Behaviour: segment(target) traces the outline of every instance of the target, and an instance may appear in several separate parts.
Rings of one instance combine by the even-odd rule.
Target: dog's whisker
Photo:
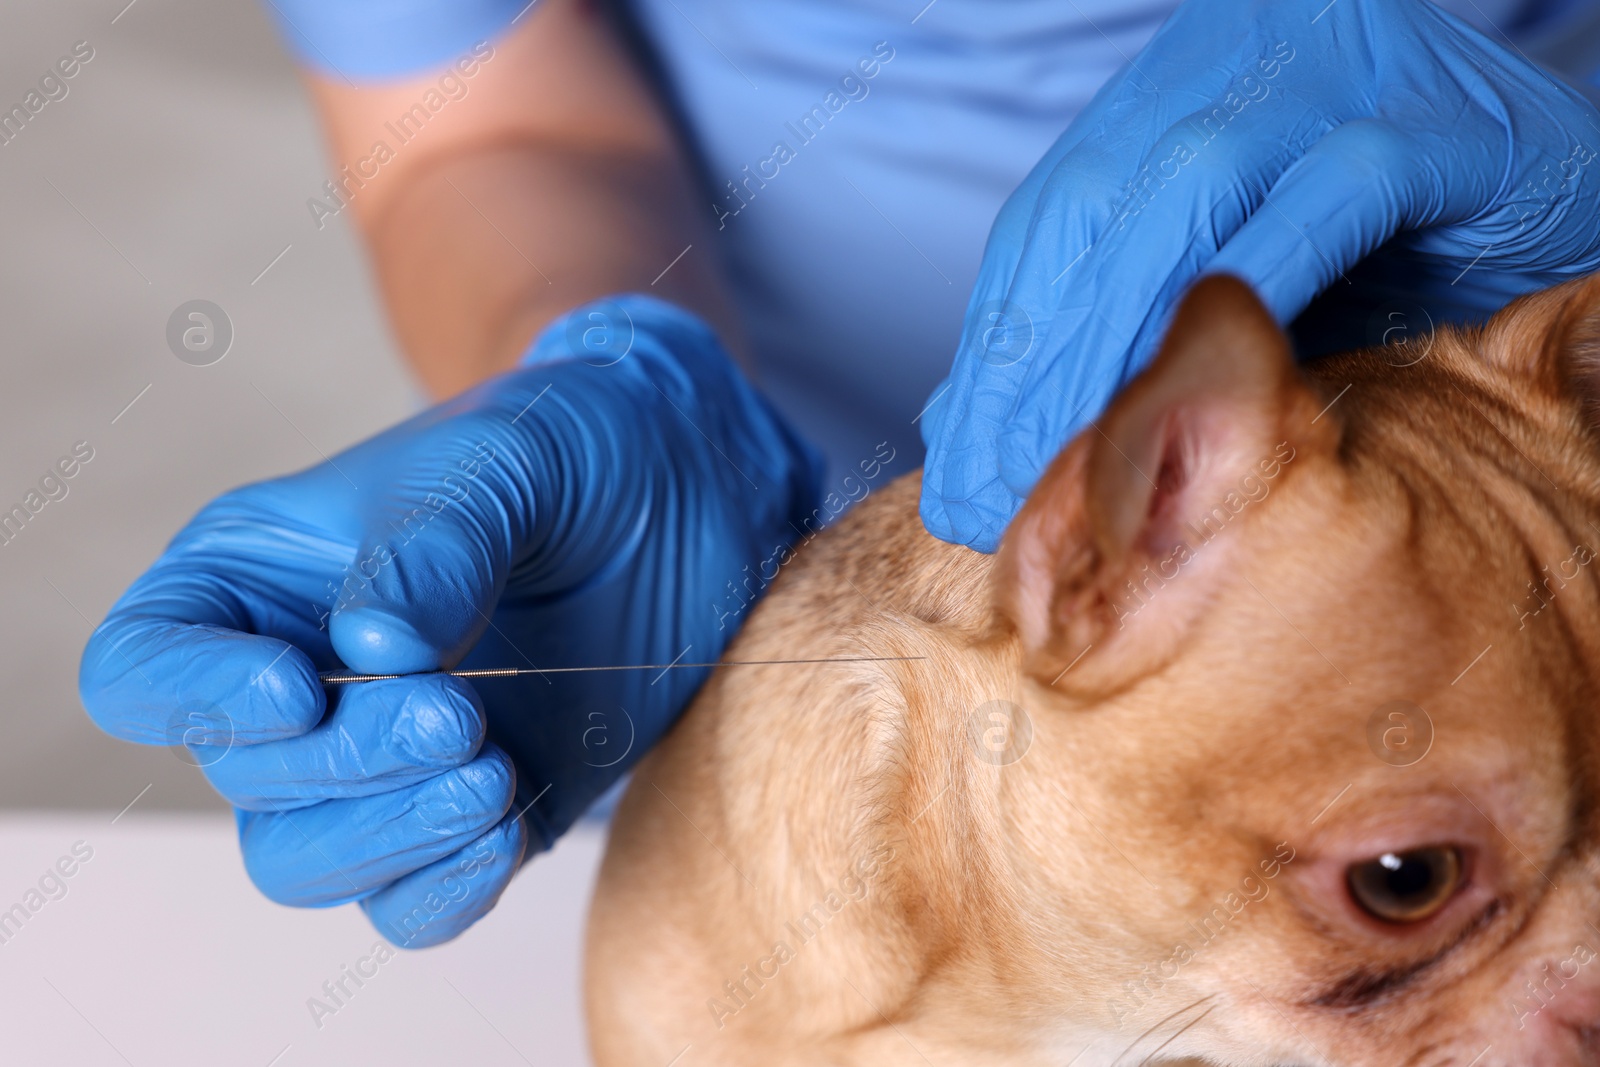
[[[1140,1067],[1146,1067],[1156,1055],[1160,1053],[1169,1046],[1186,1032],[1198,1024],[1215,1009],[1213,1004],[1180,1028],[1148,1054],[1140,1063]]]
[[[1112,1061],[1111,1067],[1116,1067],[1148,1037],[1155,1033],[1163,1026],[1175,1019],[1216,998],[1217,994],[1212,994],[1198,999],[1155,1022],[1146,1030],[1138,1035],[1129,1046]],[[1212,1009],[1208,1007],[1194,1022],[1196,1022]],[[1183,1033],[1184,1026],[1178,1033]]]

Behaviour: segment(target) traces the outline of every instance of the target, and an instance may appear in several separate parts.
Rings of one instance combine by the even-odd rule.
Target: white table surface
[[[0,947],[0,1064],[70,1064],[74,1067],[283,1067],[452,1064],[560,1066],[586,1064],[579,983],[583,918],[604,842],[604,829],[586,823],[518,876],[495,911],[457,941],[434,949],[395,954],[319,1027],[306,1001],[371,950],[378,939],[357,907],[298,911],[271,904],[255,891],[239,862],[231,818],[212,814],[140,814],[136,808],[113,823],[109,812],[0,815],[0,913],[17,903],[80,840],[94,853],[68,880],[66,894],[46,903]]]

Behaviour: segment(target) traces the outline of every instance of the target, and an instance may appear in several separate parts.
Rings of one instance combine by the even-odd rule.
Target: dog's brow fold
[[[1486,931],[1505,909],[1498,898],[1493,900],[1444,947],[1425,959],[1402,967],[1381,971],[1356,970],[1335,982],[1324,991],[1306,1002],[1311,1006],[1352,1013],[1370,1008],[1402,992],[1407,986],[1460,948]]]

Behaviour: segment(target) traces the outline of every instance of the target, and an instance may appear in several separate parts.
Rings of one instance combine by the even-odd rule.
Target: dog
[[[917,476],[887,486],[793,556],[728,652],[730,661],[823,660],[719,669],[666,740],[640,764],[616,816],[588,921],[586,999],[592,1049],[601,1067],[728,1065],[1323,1065],[1330,1067],[1559,1067],[1600,1063],[1600,708],[1600,276],[1520,298],[1485,324],[1297,365],[1285,336],[1243,282],[1216,275],[1191,288],[1152,364],[1049,467],[991,557],[931,539],[916,520]]]

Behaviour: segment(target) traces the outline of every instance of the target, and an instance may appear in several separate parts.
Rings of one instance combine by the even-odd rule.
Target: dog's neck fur
[[[1230,646],[1224,626],[1185,630],[1152,668],[1123,679],[1103,671],[1092,653],[1192,589],[1143,595],[1071,588],[1074,621],[1099,614],[1105,627],[1099,641],[1041,644],[1007,586],[1029,563],[1019,550],[984,556],[928,539],[914,520],[919,482],[904,479],[860,504],[843,522],[798,548],[731,651],[730,658],[916,657],[796,672],[784,666],[718,672],[670,739],[641,765],[614,829],[590,935],[590,1025],[601,1063],[669,1062],[686,1044],[702,1051],[685,1063],[1065,1063],[1088,1047],[1084,1065],[1198,1050],[1239,1063],[1261,1063],[1253,1034],[1320,996],[1343,1011],[1390,1010],[1365,981],[1405,986],[1406,975],[1380,976],[1331,963],[1319,985],[1285,971],[1260,977],[1261,1004],[1232,1003],[1170,984],[1139,1002],[1120,978],[1140,974],[1153,949],[1188,934],[1160,916],[1195,916],[1273,850],[1277,841],[1244,833],[1183,846],[1188,821],[1213,809],[1225,821],[1238,793],[1283,806],[1289,833],[1315,840],[1318,810],[1337,796],[1295,796],[1285,770],[1343,740],[1349,719],[1320,677],[1315,687],[1297,675],[1356,672],[1344,643],[1360,626],[1319,630],[1310,668],[1284,679],[1263,678],[1284,648],[1312,642],[1291,620],[1369,601],[1384,615],[1366,626],[1404,642],[1411,633],[1437,636],[1422,662],[1374,655],[1377,689],[1425,696],[1452,691],[1450,673],[1469,667],[1494,684],[1556,707],[1578,707],[1595,696],[1593,664],[1600,664],[1600,566],[1585,569],[1543,596],[1512,583],[1529,614],[1506,595],[1521,556],[1528,578],[1582,544],[1600,547],[1600,452],[1582,403],[1540,356],[1559,311],[1551,294],[1531,298],[1525,337],[1505,325],[1499,332],[1444,334],[1416,365],[1400,367],[1393,351],[1346,354],[1309,369],[1298,424],[1338,428],[1336,453],[1287,464],[1269,494],[1280,498],[1245,507],[1184,579],[1211,608],[1255,595],[1289,626],[1258,649]],[[1565,840],[1545,843],[1540,821],[1505,827],[1559,880],[1564,868],[1593,880],[1594,741],[1569,721],[1565,737],[1538,740],[1566,768]],[[1260,716],[1241,724],[1239,771],[1206,740],[1219,728],[1215,715],[1188,715],[1209,673],[1237,688],[1242,705],[1277,695],[1306,713],[1264,748]],[[1031,710],[1034,750],[1015,760],[973,758],[995,700]],[[1303,595],[1307,570],[1295,547],[1317,531],[1315,550],[1351,568],[1331,579],[1349,589]],[[1255,966],[1239,938],[1217,942],[1207,966]],[[1337,1063],[1365,1063],[1364,1054],[1313,1034]],[[1102,704],[1128,717],[1120,731],[1092,721]],[[1347,476],[1316,488],[1317,464],[1336,462]],[[1247,559],[1254,581],[1209,583]],[[1478,665],[1482,649],[1518,649]]]

